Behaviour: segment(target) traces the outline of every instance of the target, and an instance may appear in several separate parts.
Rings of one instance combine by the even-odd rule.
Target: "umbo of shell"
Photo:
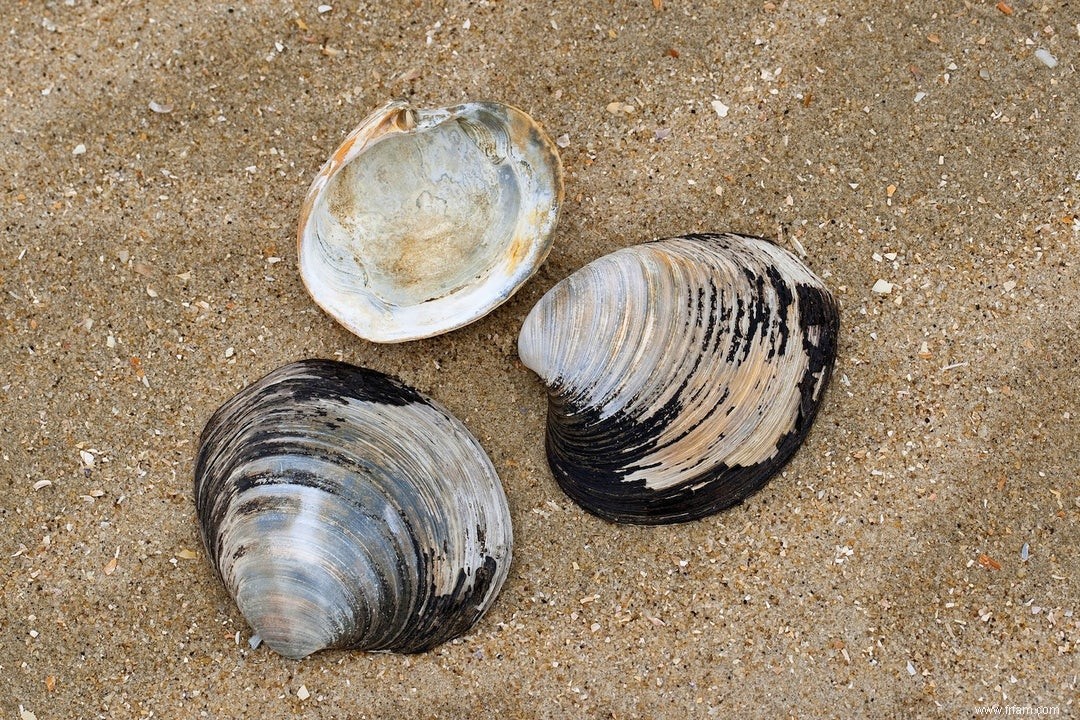
[[[510,515],[501,483],[487,455],[462,423],[429,398],[387,375],[338,362],[310,360],[286,365],[247,387],[216,411],[202,433],[195,469],[195,500],[202,536],[212,564],[248,623],[275,652],[297,659],[326,647],[407,652],[420,652],[466,632],[492,604],[509,570],[512,548]]]
[[[554,286],[528,314],[519,337],[519,358],[547,384],[549,392],[546,450],[553,476],[566,493],[587,510],[608,520],[647,524],[675,523],[703,517],[732,505],[759,489],[794,454],[815,417],[835,360],[839,325],[839,306],[823,283],[793,254],[764,239],[731,233],[676,237],[625,248],[594,261]]]

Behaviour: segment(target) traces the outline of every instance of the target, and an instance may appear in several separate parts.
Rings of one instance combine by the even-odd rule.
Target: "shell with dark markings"
[[[241,391],[214,414],[203,431],[195,471],[196,508],[209,558],[246,620],[271,648],[289,658],[300,658],[326,647],[407,652],[420,652],[466,632],[492,604],[509,570],[513,534],[506,499],[491,461],[463,424],[426,396],[381,373],[331,361],[302,361],[280,368]]]
[[[373,112],[348,137],[317,174],[302,207],[298,232],[299,264],[303,282],[316,303],[356,335],[376,342],[397,342],[437,335],[482,317],[510,297],[537,269],[549,253],[563,191],[562,171],[556,146],[538,124],[522,111],[500,103],[469,103],[441,109],[418,109],[396,100]]]
[[[519,356],[550,388],[546,447],[549,463],[560,486],[585,509],[610,520],[648,524],[674,523],[706,516],[741,501],[759,488],[795,453],[816,414],[834,362],[839,328],[839,308],[828,290],[793,254],[763,239],[730,234],[682,236],[622,249],[593,262],[554,286],[529,313],[519,336]]]

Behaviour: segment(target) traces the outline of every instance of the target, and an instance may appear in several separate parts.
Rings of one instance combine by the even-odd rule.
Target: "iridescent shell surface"
[[[512,543],[510,515],[499,478],[484,451],[463,424],[430,399],[387,375],[337,362],[303,361],[280,368],[241,391],[212,415],[203,432],[196,463],[195,494],[197,513],[209,558],[248,623],[275,652],[296,659],[325,648],[420,652],[466,632],[492,604],[510,567]]]
[[[511,296],[538,269],[550,250],[563,190],[562,173],[557,148],[544,131],[523,111],[499,103],[470,103],[434,110],[417,109],[397,100],[378,109],[354,130],[318,173],[303,204],[298,231],[299,265],[303,280],[314,301],[353,333],[371,341],[396,342],[436,335],[461,326],[487,314]]]
[[[594,261],[553,287],[530,312],[519,335],[519,358],[549,386],[549,405],[546,445],[549,464],[559,485],[585,509],[609,520],[649,524],[672,523],[703,517],[736,503],[761,487],[795,452],[815,417],[835,359],[839,322],[838,305],[822,282],[791,253],[763,239],[731,234],[682,236],[626,248]]]

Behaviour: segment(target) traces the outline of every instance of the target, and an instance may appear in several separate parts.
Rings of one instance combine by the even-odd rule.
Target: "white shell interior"
[[[316,302],[354,333],[372,341],[395,342],[438,334],[471,322],[505,301],[542,264],[550,249],[562,191],[561,169],[554,144],[525,113],[505,105],[478,102],[434,111],[410,109],[405,103],[393,102],[376,112],[355,130],[319,173],[306,199],[299,232],[300,269],[305,284]]]

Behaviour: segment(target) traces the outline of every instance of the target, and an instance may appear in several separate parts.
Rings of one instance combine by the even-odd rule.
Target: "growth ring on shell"
[[[731,234],[710,234],[670,238],[623,249],[594,261],[554,286],[534,307],[523,324],[518,344],[521,361],[540,376],[549,389],[546,449],[553,475],[563,490],[588,511],[610,520],[646,524],[672,523],[700,518],[737,503],[761,487],[796,452],[816,413],[835,360],[839,323],[839,308],[825,285],[791,253],[763,239]]]
[[[338,362],[308,360],[281,367],[243,390],[215,411],[202,433],[195,469],[195,502],[203,540],[214,568],[250,626],[274,651],[296,660],[324,648],[420,652],[466,632],[492,604],[509,570],[512,548],[511,520],[502,485],[487,455],[462,423],[433,401],[390,376]]]
[[[298,230],[299,267],[303,281],[316,303],[357,336],[377,342],[397,342],[440,334],[480,318],[509,298],[538,268],[550,250],[563,191],[562,174],[557,148],[544,131],[525,112],[504,104],[478,102],[431,110],[411,108],[406,102],[392,101],[370,115],[350,134],[318,173],[303,203]]]

